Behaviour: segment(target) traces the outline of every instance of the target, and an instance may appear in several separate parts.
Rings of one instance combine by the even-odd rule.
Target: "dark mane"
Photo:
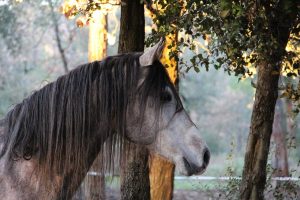
[[[88,166],[85,159],[92,153],[98,153],[102,147],[101,153],[106,156],[103,169],[113,168],[114,153],[122,152],[124,150],[125,138],[126,113],[128,106],[133,98],[138,94],[140,101],[140,106],[145,108],[149,95],[158,100],[155,103],[155,108],[159,111],[161,102],[159,100],[161,92],[168,85],[174,90],[166,72],[161,63],[155,62],[153,66],[145,67],[140,67],[139,62],[140,53],[133,53],[108,57],[102,61],[98,61],[80,66],[66,75],[62,76],[55,81],[47,85],[27,98],[21,103],[16,105],[6,116],[4,120],[5,124],[5,128],[4,145],[0,156],[6,155],[13,159],[28,159],[35,158],[38,162],[41,169],[41,173],[46,174],[57,172],[67,174],[71,170],[76,174],[82,166]],[[87,146],[88,142],[92,137],[101,146]],[[146,74],[143,84],[137,89],[139,78],[142,74]],[[179,98],[177,97],[180,107],[181,105]]]

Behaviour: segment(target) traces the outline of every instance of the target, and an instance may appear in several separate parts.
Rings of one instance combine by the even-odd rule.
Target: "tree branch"
[[[63,67],[66,74],[67,73],[69,72],[67,59],[65,54],[65,50],[62,46],[62,42],[61,41],[59,27],[58,20],[55,15],[54,6],[53,8],[52,0],[47,0],[49,4],[51,13],[51,18],[53,22],[55,34],[57,46],[63,63]]]

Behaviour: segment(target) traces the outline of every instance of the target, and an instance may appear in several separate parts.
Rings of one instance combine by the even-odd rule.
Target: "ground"
[[[223,192],[219,190],[204,190],[206,191],[200,190],[188,190],[178,189],[174,191],[174,193],[173,200],[224,200],[228,199],[232,200],[235,198],[225,198],[225,193],[223,190]],[[297,189],[296,190],[296,194],[295,192],[287,191],[288,190],[282,191],[282,193],[281,194],[270,192],[266,193],[265,198],[267,200],[275,200],[279,199],[284,200],[300,200],[300,192],[299,188]],[[115,189],[108,189],[106,193],[107,200],[120,200],[120,194],[119,190]]]
[[[240,184],[237,182],[231,182],[231,184],[225,181],[206,181],[184,180],[175,180],[174,184],[175,188],[173,198],[173,200],[228,200],[226,199],[232,200],[239,199],[233,195],[239,195],[237,187]],[[268,200],[278,200],[276,199],[285,200],[300,200],[300,181],[273,181],[267,183],[267,189],[265,193],[265,199]],[[114,181],[108,182],[109,184],[106,185],[106,200],[120,200],[119,178],[115,178]],[[75,198],[72,200],[84,200],[79,198]]]
[[[219,195],[220,193],[216,191],[206,191],[186,190],[175,190],[174,193],[173,200],[222,200],[226,198],[219,197]],[[120,198],[120,194],[118,190],[114,189],[108,189],[106,195],[106,199],[109,200],[119,200]]]

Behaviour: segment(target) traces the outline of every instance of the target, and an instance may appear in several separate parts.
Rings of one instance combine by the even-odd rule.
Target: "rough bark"
[[[140,0],[124,0],[122,1],[121,10],[120,31],[119,42],[118,52],[120,53],[131,52],[136,52],[140,51],[140,52],[144,50],[145,30],[145,26],[144,7],[143,2],[142,4]]]
[[[258,68],[258,77],[254,105],[251,120],[251,124],[247,144],[242,180],[240,190],[240,199],[245,200],[252,199],[259,200],[264,199],[264,191],[266,180],[266,167],[271,137],[275,106],[278,94],[278,83],[280,66],[280,62],[285,52],[285,48],[289,37],[290,31],[296,16],[297,8],[296,2],[285,0],[281,0],[278,4],[277,8],[271,12],[268,12],[268,5],[266,5],[270,32],[269,37],[275,38],[277,43],[277,47],[259,55],[260,57],[260,62]],[[271,47],[266,44],[261,44],[262,46]]]
[[[241,199],[263,199],[263,192],[266,179],[266,167],[272,129],[275,105],[278,94],[277,90],[278,88],[278,81],[279,75],[272,75],[273,68],[266,63],[262,63],[259,67],[258,72],[257,91],[256,89],[255,99],[251,121],[250,133],[249,134],[246,152],[245,159],[242,183],[241,188]]]
[[[141,147],[136,146],[135,149],[130,151],[126,161],[121,170],[121,200],[150,200],[150,184],[149,179],[148,156],[148,151]]]
[[[135,146],[133,150],[127,155],[126,163],[122,166],[121,173],[121,200],[145,200],[150,199],[150,184],[149,179],[148,156],[148,151],[144,148]],[[121,22],[120,27],[119,46],[118,53],[135,52],[139,52],[143,51],[144,47],[145,31],[144,4],[139,0],[123,0],[121,8]]]

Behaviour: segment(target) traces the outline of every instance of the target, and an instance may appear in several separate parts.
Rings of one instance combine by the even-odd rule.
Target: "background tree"
[[[278,99],[276,104],[275,111],[273,126],[272,134],[272,138],[275,144],[275,151],[273,165],[274,170],[273,175],[275,177],[288,177],[289,175],[288,158],[288,151],[286,142],[288,133],[287,126],[287,114],[288,114],[284,108],[285,103],[283,99]]]
[[[65,50],[62,44],[60,33],[59,26],[58,18],[57,14],[58,14],[55,10],[52,0],[48,0],[47,2],[48,2],[50,9],[50,13],[53,25],[54,28],[56,41],[57,45],[61,58],[63,65],[63,66],[65,73],[68,73],[69,69],[68,68],[68,62],[65,54]]]
[[[266,2],[260,5],[256,5],[256,9],[262,13],[263,21],[265,27],[263,30],[257,31],[261,39],[271,38],[271,40],[262,42],[259,44],[265,49],[259,49],[257,65],[258,69],[257,88],[255,98],[254,107],[252,115],[250,131],[246,151],[242,183],[240,190],[241,192],[241,199],[263,199],[263,193],[266,181],[266,166],[272,130],[275,106],[278,94],[278,83],[281,67],[281,63],[286,53],[285,48],[288,41],[291,29],[292,29],[299,13],[298,6],[295,2],[286,0],[277,2],[275,5],[269,4],[272,2]]]
[[[145,200],[150,199],[150,184],[149,179],[148,156],[148,152],[146,149],[134,144],[127,144],[130,145],[134,145],[134,149],[129,152],[120,170],[121,170],[121,199],[125,200],[138,199],[143,199]],[[120,29],[119,40],[119,46],[118,51],[119,53],[136,52],[141,52],[144,50],[145,30],[144,4],[139,0],[126,0],[122,1],[121,10]]]
[[[222,65],[229,74],[233,73],[241,79],[254,75],[250,67],[254,67],[258,70],[256,93],[251,122],[251,126],[246,151],[242,183],[240,188],[241,194],[241,199],[262,199],[266,178],[266,167],[272,129],[275,105],[278,94],[278,81],[283,65],[283,61],[287,60],[292,63],[296,63],[297,58],[294,54],[285,50],[290,34],[295,34],[299,35],[299,3],[291,0],[247,1],[232,1],[228,0],[212,1],[187,1],[185,5],[181,9],[187,11],[180,17],[176,17],[179,15],[171,15],[176,11],[176,7],[171,6],[177,2],[170,0],[168,1],[156,0],[167,12],[158,14],[155,21],[159,28],[153,31],[153,37],[150,37],[149,43],[158,36],[179,30],[185,33],[188,36],[180,38],[180,44],[187,47],[193,51],[196,47],[195,39],[201,37],[206,40],[208,35],[212,39],[208,52],[204,52],[198,53],[190,59],[190,63],[179,58],[181,64],[186,66],[186,72],[193,67],[195,71],[199,71],[199,65],[205,67],[208,71],[209,67],[220,68]],[[170,55],[176,57],[176,52]],[[177,52],[182,51],[178,47]]]
[[[58,51],[54,28],[51,16],[51,10],[47,1],[38,1],[29,0],[27,1],[14,1],[0,2],[0,42],[1,46],[0,53],[0,99],[0,115],[3,116],[11,106],[20,101],[34,90],[45,84],[48,80],[52,80],[55,77],[64,73],[64,68],[59,51]],[[67,21],[57,13],[62,46],[66,57],[73,57],[69,62],[70,66],[75,66],[82,62],[87,55],[83,50],[85,44],[79,38],[84,38],[87,32],[85,31],[78,32],[74,27],[74,21]],[[60,3],[56,0],[55,5]],[[76,57],[72,56],[76,53]]]

